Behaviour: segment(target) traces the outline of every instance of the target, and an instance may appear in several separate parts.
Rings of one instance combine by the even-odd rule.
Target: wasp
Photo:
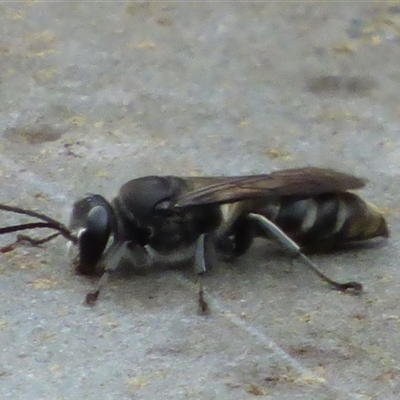
[[[335,289],[343,291],[350,289],[357,293],[362,292],[362,285],[357,282],[340,283],[324,275],[304,253],[310,251],[335,249],[350,242],[361,241],[381,236],[388,237],[389,233],[386,220],[378,209],[351,191],[365,186],[364,179],[330,169],[308,167],[277,171],[270,174],[226,177],[200,177],[148,176],[131,180],[121,187],[118,195],[110,202],[98,194],[89,194],[74,203],[68,228],[46,216],[30,211],[30,215],[43,220],[36,227],[51,227],[72,242],[77,251],[74,265],[77,273],[85,275],[102,274],[97,289],[87,295],[86,302],[93,304],[111,273],[115,271],[123,260],[127,260],[135,266],[148,266],[158,261],[171,262],[178,260],[193,260],[196,274],[200,275],[209,269],[208,246],[212,246],[226,258],[232,260],[246,253],[257,236],[275,241],[310,268]],[[33,228],[34,223],[4,228],[0,233]],[[199,305],[204,312],[208,307],[203,297],[203,290],[200,284],[199,295]],[[17,212],[24,210],[0,205],[0,209]],[[53,239],[54,235],[41,241]]]

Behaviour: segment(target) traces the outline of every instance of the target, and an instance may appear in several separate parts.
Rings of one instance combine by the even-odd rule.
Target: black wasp
[[[87,302],[94,303],[110,273],[116,270],[123,259],[127,259],[134,265],[149,265],[159,258],[172,262],[178,258],[193,259],[196,273],[200,274],[208,270],[207,247],[212,246],[231,259],[244,254],[250,247],[255,237],[262,237],[276,241],[311,268],[324,280],[338,290],[352,289],[356,294],[362,291],[362,285],[357,282],[340,283],[332,280],[323,274],[302,251],[334,249],[349,242],[360,241],[380,236],[388,237],[388,228],[385,219],[375,206],[371,205],[349,190],[359,189],[365,185],[365,181],[351,175],[328,169],[310,167],[277,171],[270,174],[228,177],[196,177],[148,176],[131,180],[122,186],[117,197],[110,203],[101,195],[89,194],[74,203],[69,228],[41,214],[30,212],[31,216],[40,217],[44,222],[38,223],[56,229],[76,246],[78,252],[75,262],[76,271],[80,274],[91,275],[102,273],[98,288],[87,296]],[[24,229],[17,227],[3,228],[2,233]],[[200,287],[200,306],[206,307]],[[17,212],[8,206],[1,206],[7,210]],[[49,226],[52,220],[58,226]]]

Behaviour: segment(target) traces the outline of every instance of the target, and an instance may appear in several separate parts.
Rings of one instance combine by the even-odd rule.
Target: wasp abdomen
[[[305,248],[320,248],[332,247],[339,244],[352,241],[364,240],[380,236],[388,237],[388,229],[385,219],[375,206],[366,202],[356,195],[348,192],[324,194],[304,199],[294,198],[286,198],[276,204],[263,207],[259,212],[278,226],[289,236]]]
[[[364,240],[380,236],[387,237],[389,236],[389,230],[385,219],[376,206],[363,200],[358,196],[352,193],[340,193],[341,202],[345,205],[346,210],[342,212],[347,216],[340,231],[341,231],[345,240]]]

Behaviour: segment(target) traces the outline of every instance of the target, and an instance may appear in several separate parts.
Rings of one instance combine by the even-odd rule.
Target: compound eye
[[[102,206],[94,206],[87,215],[86,228],[82,230],[79,236],[79,260],[77,269],[80,274],[93,275],[96,271],[96,264],[99,262],[108,243],[111,231],[111,217],[108,210]]]
[[[78,231],[82,228],[86,229],[87,227],[89,215],[91,211],[95,209],[102,208],[104,214],[112,214],[109,203],[102,196],[93,194],[88,194],[88,195],[74,203],[72,213],[70,219],[69,228],[73,231]],[[98,213],[98,210],[93,212]],[[104,216],[102,219],[104,220]]]
[[[103,238],[107,237],[107,240],[110,234],[111,226],[110,216],[108,210],[101,206],[95,206],[89,211],[87,221],[87,229],[94,237],[98,237]]]

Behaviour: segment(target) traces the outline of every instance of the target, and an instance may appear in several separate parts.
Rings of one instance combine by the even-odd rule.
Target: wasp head
[[[76,232],[78,239],[76,246],[77,253],[73,258],[77,274],[90,275],[98,274],[98,265],[106,248],[114,229],[114,213],[109,203],[100,195],[90,194],[74,203],[73,209],[70,221],[70,230]]]

